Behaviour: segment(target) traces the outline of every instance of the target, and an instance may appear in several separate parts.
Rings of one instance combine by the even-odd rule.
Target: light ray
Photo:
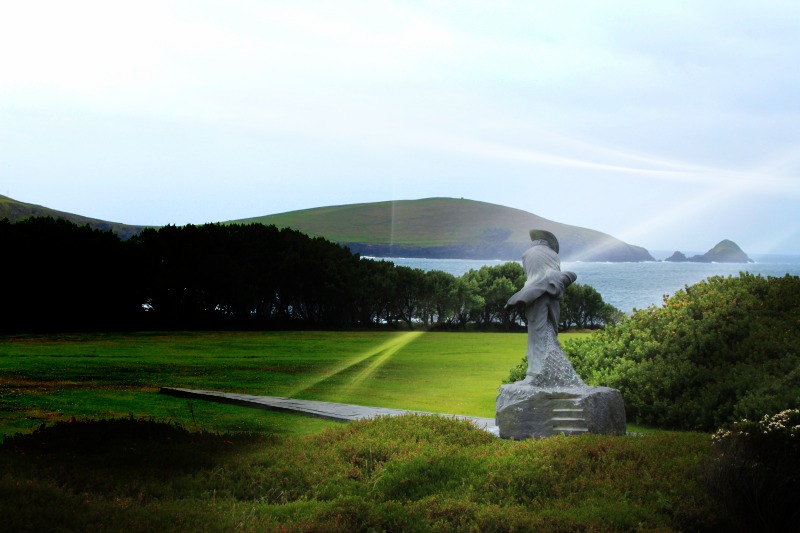
[[[594,151],[599,157],[577,157],[553,151],[546,151],[481,140],[457,138],[433,138],[429,136],[426,141],[442,149],[460,152],[479,157],[558,167],[581,169],[589,171],[605,172],[651,178],[659,180],[727,188],[733,185],[740,188],[749,187],[757,192],[783,195],[788,194],[800,196],[800,180],[782,174],[797,159],[789,154],[772,163],[750,171],[744,171],[705,166],[682,161],[661,158],[594,145],[587,142],[560,137],[568,147],[581,152]]]
[[[392,200],[391,205],[391,209],[390,232],[390,238],[389,242],[390,248],[394,244],[395,240],[395,218],[396,214],[395,209],[395,202],[396,201]]]
[[[341,390],[340,396],[349,397],[363,382],[369,378],[395,354],[403,348],[423,334],[423,332],[409,332],[394,339],[394,343],[386,347],[381,353],[377,354],[371,362],[355,376],[344,385]]]
[[[381,362],[376,367],[375,362],[370,363],[369,368],[375,367],[370,372],[366,374],[362,371],[356,378],[361,382],[384,362],[389,357],[414,340],[424,332],[406,332],[392,338],[378,346],[370,349],[352,358],[347,359],[330,368],[322,374],[305,381],[298,387],[292,390],[286,397],[294,397],[304,391],[315,386],[320,383],[330,379],[339,374],[363,362],[372,357],[379,356],[376,360]]]
[[[751,195],[760,191],[764,183],[757,180],[751,179],[752,175],[748,173],[732,174],[726,186],[712,188],[701,194],[696,194],[683,201],[673,204],[668,208],[659,211],[652,216],[638,221],[630,227],[617,233],[617,237],[626,242],[635,242],[658,230],[670,227],[677,220],[683,220],[713,210],[715,206],[732,202],[734,198],[746,195]],[[784,188],[784,194],[791,195],[793,191],[789,188]]]
[[[563,155],[564,146],[561,154],[480,140],[462,139],[441,139],[440,148],[460,151],[481,157],[556,167],[567,167],[602,173],[632,176],[638,178],[685,183],[692,186],[686,197],[619,231],[615,231],[615,236],[626,242],[636,242],[659,230],[668,229],[678,221],[702,214],[742,196],[774,196],[800,198],[800,179],[793,175],[800,158],[794,151],[781,154],[756,168],[740,170],[710,167],[614,149],[574,139],[558,136],[568,151],[580,148],[580,153],[593,153],[597,158]],[[604,249],[607,244],[601,244],[580,254],[588,260]],[[796,231],[792,228],[780,239],[787,239]]]

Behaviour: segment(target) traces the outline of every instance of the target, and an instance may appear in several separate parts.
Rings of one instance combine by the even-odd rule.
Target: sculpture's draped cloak
[[[557,335],[560,312],[559,301],[566,289],[577,277],[573,272],[560,272],[560,261],[556,252],[545,244],[536,243],[523,254],[523,267],[527,276],[527,280],[523,288],[512,296],[507,303],[508,307],[524,303],[526,318],[528,322],[528,347],[527,351],[528,367],[528,378],[541,386],[582,386],[583,384],[558,344]]]
[[[552,297],[548,299],[548,317],[553,326],[557,328],[559,316],[559,301],[567,286],[577,279],[576,273],[568,272],[561,272],[558,254],[549,247],[543,244],[531,246],[523,255],[523,267],[526,273],[527,281],[521,290],[511,296],[507,303],[509,307],[520,303],[528,306],[546,294]]]

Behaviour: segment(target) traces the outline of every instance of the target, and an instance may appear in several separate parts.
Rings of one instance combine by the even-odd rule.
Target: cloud
[[[341,203],[439,195],[464,196],[525,208],[543,184],[558,183],[571,192],[540,207],[561,221],[599,228],[613,234],[635,228],[643,240],[669,231],[671,221],[703,216],[703,205],[721,214],[727,202],[783,206],[798,199],[800,79],[795,73],[800,3],[784,1],[758,3],[706,1],[647,4],[631,1],[576,2],[388,1],[143,1],[130,4],[85,0],[69,2],[31,0],[3,5],[0,22],[0,64],[0,142],[0,179],[13,190],[30,191],[25,201],[52,190],[77,207],[96,205],[164,220],[178,212],[188,220],[207,220],[227,205],[226,217],[236,218],[234,206],[247,204],[249,215],[313,206],[332,198]],[[150,182],[172,196],[160,202],[112,191],[136,191]],[[191,202],[180,197],[188,182],[193,184]],[[759,219],[751,225],[766,228],[771,222]]]

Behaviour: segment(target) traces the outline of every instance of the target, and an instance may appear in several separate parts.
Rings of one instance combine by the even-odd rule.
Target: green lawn
[[[7,531],[381,531],[536,531],[704,530],[720,524],[702,485],[701,471],[710,451],[709,435],[657,431],[644,436],[617,437],[589,435],[520,442],[497,439],[465,422],[441,417],[407,416],[346,424],[157,394],[161,385],[232,391],[491,417],[494,413],[494,399],[500,382],[525,351],[525,334],[381,332],[318,332],[118,334],[0,337],[0,511]]]
[[[330,422],[157,395],[161,386],[194,388],[340,402],[365,405],[487,417],[492,417],[498,385],[525,353],[525,334],[383,332],[253,332],[94,334],[0,337],[0,436],[29,431],[45,422],[77,418],[102,418],[129,415],[175,421],[183,425],[213,431],[250,430],[279,433],[305,433],[330,426]]]

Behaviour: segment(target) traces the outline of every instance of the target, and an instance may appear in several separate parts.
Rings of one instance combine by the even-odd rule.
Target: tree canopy
[[[50,218],[34,218],[14,223],[0,220],[0,241],[6,260],[2,263],[3,279],[8,281],[4,304],[0,310],[1,328],[8,331],[135,329],[284,328],[338,328],[403,327],[514,330],[525,324],[520,310],[504,307],[509,297],[524,285],[525,275],[518,262],[479,268],[458,277],[442,271],[425,271],[396,265],[388,261],[364,259],[341,246],[321,238],[313,238],[294,230],[256,224],[166,226],[144,231],[124,242],[113,233]],[[602,298],[588,286],[575,294],[591,296],[591,303],[583,296],[566,300],[566,308],[563,325],[597,326],[601,320]]]

